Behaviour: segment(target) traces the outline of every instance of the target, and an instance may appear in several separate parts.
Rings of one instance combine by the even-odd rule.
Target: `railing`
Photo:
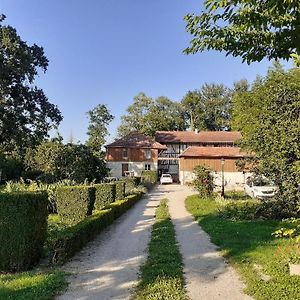
[[[163,152],[159,154],[158,157],[161,158],[178,158],[180,154],[181,153],[167,152]]]

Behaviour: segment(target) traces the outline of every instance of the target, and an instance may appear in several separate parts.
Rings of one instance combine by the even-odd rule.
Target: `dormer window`
[[[128,150],[129,149],[125,148],[124,147],[122,155],[123,159],[127,159],[128,157]]]
[[[145,158],[146,159],[148,160],[151,159],[151,150],[150,149],[146,149],[144,150]]]

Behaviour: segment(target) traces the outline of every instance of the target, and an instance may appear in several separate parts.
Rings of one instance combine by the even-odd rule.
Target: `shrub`
[[[109,225],[118,217],[128,209],[141,198],[141,194],[129,196],[123,200],[120,200],[111,204],[107,209],[99,211],[95,211],[93,215],[86,218],[82,221],[71,227],[65,228],[59,232],[50,236],[47,242],[48,249],[51,254],[51,260],[53,264],[61,264],[71,257],[91,240],[106,227]]]
[[[115,201],[116,189],[116,184],[110,183],[104,183],[100,184],[96,184],[93,186],[95,189],[95,203],[94,205],[95,209],[100,210]]]
[[[200,197],[209,197],[212,195],[214,187],[213,178],[209,170],[204,167],[200,165],[196,167],[195,167],[194,171],[195,175],[195,179],[193,181],[193,185],[198,192]]]
[[[115,194],[116,199],[124,199],[125,195],[125,182],[123,181],[117,181],[115,182],[116,188],[116,196]]]
[[[157,183],[158,178],[157,175],[157,171],[151,170],[153,171],[149,170],[144,170],[143,172],[142,170],[141,178],[141,182],[145,183],[146,182],[153,184]]]
[[[128,195],[131,191],[132,190],[135,188],[135,179],[133,178],[124,178],[121,180],[125,182],[125,194]]]
[[[140,176],[136,176],[132,179],[134,180],[134,185],[137,186],[141,184],[141,177]]]
[[[71,187],[61,187],[57,189],[57,208],[60,219],[64,222],[72,224],[77,223],[81,221],[86,217],[92,214],[95,198],[95,188],[87,186],[75,186]]]
[[[0,246],[0,271],[18,271],[27,269],[37,263],[42,252],[44,242],[46,237],[47,225],[47,195],[44,193],[37,193],[24,192],[20,193],[4,193],[0,194]]]

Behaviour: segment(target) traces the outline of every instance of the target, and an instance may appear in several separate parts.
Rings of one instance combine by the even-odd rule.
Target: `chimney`
[[[198,129],[196,127],[195,132],[195,134],[198,134]]]

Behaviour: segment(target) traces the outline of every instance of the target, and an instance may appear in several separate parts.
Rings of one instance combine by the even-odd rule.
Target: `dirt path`
[[[63,267],[65,271],[71,273],[69,280],[70,285],[65,293],[57,298],[62,300],[71,299],[95,299],[99,300],[114,299],[128,299],[132,288],[137,284],[139,267],[148,254],[145,253],[150,237],[151,227],[154,221],[154,213],[160,199],[164,198],[167,191],[161,190],[158,186],[153,192],[143,199],[127,212],[82,251],[70,262]]]
[[[192,300],[204,299],[211,300],[234,300],[253,299],[242,292],[244,287],[243,283],[239,280],[238,276],[232,267],[228,266],[218,252],[216,246],[210,242],[209,236],[205,233],[191,215],[185,209],[184,201],[187,196],[196,193],[186,186],[173,185],[171,186],[165,186],[160,190],[168,192],[167,197],[169,200],[169,207],[172,220],[175,226],[177,238],[183,258],[184,264],[184,270],[188,294]]]

